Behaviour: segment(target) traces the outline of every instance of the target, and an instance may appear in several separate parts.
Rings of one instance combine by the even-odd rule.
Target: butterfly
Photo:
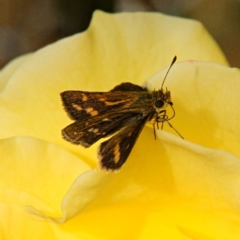
[[[87,148],[102,138],[112,136],[107,140],[102,142],[99,148],[98,153],[99,164],[100,168],[109,171],[114,171],[119,170],[126,161],[138,137],[147,121],[153,121],[154,135],[156,139],[155,125],[161,123],[163,128],[163,123],[166,122],[182,137],[173,127],[168,121],[175,116],[170,91],[163,89],[163,85],[167,74],[166,74],[160,90],[156,91],[151,91],[144,87],[128,82],[121,83],[108,92],[67,91],[60,93],[64,108],[71,119],[76,121],[62,130],[62,135],[64,139],[74,144],[82,145],[83,147]],[[173,115],[169,118],[165,109],[166,105],[172,106],[173,111]],[[176,60],[175,56],[168,70],[168,72]]]

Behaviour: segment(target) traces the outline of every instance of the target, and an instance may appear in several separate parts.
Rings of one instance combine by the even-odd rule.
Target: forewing
[[[95,92],[73,91],[66,91],[61,93],[62,101],[65,109],[71,119],[80,121],[101,114],[108,112],[112,112],[127,109],[128,111],[131,110],[132,104],[134,108],[132,110],[136,112],[135,106],[136,107],[135,103],[142,95],[147,95],[147,91],[143,87],[127,82],[118,85],[108,92]]]
[[[146,91],[146,89],[138,85],[128,82],[123,82],[125,83],[122,83],[114,87],[110,92],[120,91],[123,92],[127,91],[130,92],[128,91],[133,92],[137,92]]]
[[[143,93],[133,92],[132,91],[130,95],[129,92],[93,92],[71,91],[66,91],[62,93],[61,92],[61,96],[64,107],[70,118],[74,120],[80,121],[102,114],[121,111],[125,109],[129,110],[139,98],[139,94],[145,94]],[[132,110],[135,111],[135,109]]]
[[[126,126],[110,139],[102,143],[101,144],[99,148],[98,155],[99,160],[100,168],[105,169],[109,171],[114,171],[120,169],[127,159],[136,141],[146,122],[148,118],[148,116],[143,117],[142,115],[138,115],[133,117],[128,121]]]
[[[63,129],[62,132],[63,138],[68,141],[75,144],[79,144],[85,147],[89,147],[100,139],[108,136],[113,134],[118,131],[125,126],[129,119],[133,118],[134,114],[128,113],[120,113],[116,112],[116,113],[102,115],[93,117],[83,121],[79,121],[72,124]]]

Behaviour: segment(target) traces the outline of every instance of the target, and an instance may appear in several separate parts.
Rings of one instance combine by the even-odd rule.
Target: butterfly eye
[[[159,99],[154,102],[156,103],[154,103],[156,108],[160,108],[163,107],[164,103],[161,99]]]

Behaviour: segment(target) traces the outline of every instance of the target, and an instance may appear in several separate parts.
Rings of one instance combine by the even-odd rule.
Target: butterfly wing
[[[136,85],[132,83],[128,82],[123,82],[125,83],[122,83],[116,86],[111,90],[110,91],[110,92],[114,92],[118,91],[125,92],[127,91],[130,92],[128,91],[133,92],[139,92],[146,91],[146,88],[144,88],[138,85]]]
[[[127,111],[138,112],[140,105],[136,103],[143,98],[150,102],[151,98],[144,88],[134,84],[130,83],[122,83],[114,88],[109,92],[95,92],[73,91],[66,91],[61,93],[61,96],[64,107],[70,118],[74,120],[81,121],[101,114],[122,111]],[[131,93],[128,92],[131,91]]]
[[[109,171],[114,171],[120,169],[127,159],[135,143],[145,124],[148,119],[148,116],[143,117],[142,115],[136,115],[131,118],[124,124],[127,125],[118,132],[118,133],[108,140],[102,143],[99,148],[98,155],[99,162],[100,168],[105,169]]]
[[[100,145],[98,156],[100,160],[100,167],[113,171],[118,169],[123,165],[130,153],[142,129],[152,112],[152,95],[148,93],[146,89],[131,83],[122,83],[108,92],[95,92],[73,91],[68,91],[61,93],[61,95],[64,107],[70,118],[77,121],[62,130],[63,137],[67,140],[73,143],[88,147],[100,139],[116,133],[114,136]]]
[[[126,122],[128,122],[134,115],[130,113],[117,113],[101,115],[90,118],[83,121],[78,121],[73,123],[62,130],[62,134],[64,139],[71,142],[71,143],[83,145],[81,146],[85,147],[89,147],[100,139],[108,136],[113,134],[118,131],[125,126]]]

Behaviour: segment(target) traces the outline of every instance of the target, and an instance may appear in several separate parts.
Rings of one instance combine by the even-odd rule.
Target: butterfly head
[[[153,105],[155,109],[156,112],[160,112],[161,110],[169,105],[171,105],[172,107],[173,104],[171,100],[171,96],[170,91],[169,92],[166,88],[166,91],[163,91],[162,89],[153,93]]]

